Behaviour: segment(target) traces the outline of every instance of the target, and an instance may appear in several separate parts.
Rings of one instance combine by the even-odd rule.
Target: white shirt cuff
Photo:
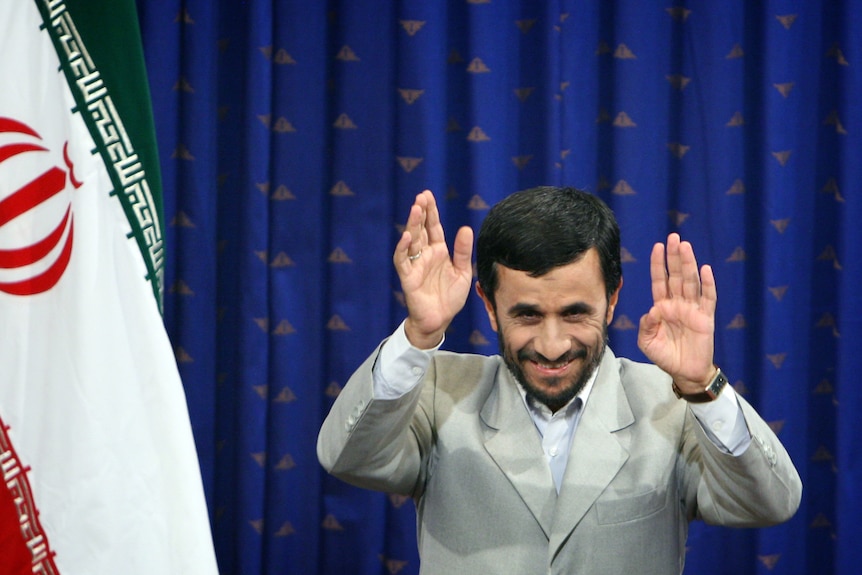
[[[439,349],[445,338],[436,347],[426,350],[422,350],[412,346],[407,338],[403,321],[392,335],[384,342],[373,368],[373,395],[375,399],[396,399],[404,395],[413,389],[423,377],[429,366],[433,353]]]
[[[743,413],[738,403],[735,390],[728,385],[714,401],[706,403],[690,403],[689,406],[705,432],[710,439],[718,448],[727,453],[737,456],[745,452],[751,441],[751,436],[748,430]]]

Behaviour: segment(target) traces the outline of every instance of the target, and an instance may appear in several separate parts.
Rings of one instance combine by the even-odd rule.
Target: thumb
[[[643,352],[650,342],[655,338],[658,327],[660,324],[660,314],[654,306],[650,311],[642,316],[639,323],[638,340],[638,346]]]
[[[452,260],[454,268],[460,273],[469,273],[472,277],[472,267],[473,231],[470,227],[464,226],[458,230],[453,246],[453,256]]]

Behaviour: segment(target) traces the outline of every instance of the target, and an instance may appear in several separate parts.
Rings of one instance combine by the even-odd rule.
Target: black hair
[[[478,282],[491,303],[495,303],[494,295],[498,286],[497,264],[526,273],[533,277],[539,277],[558,267],[577,261],[591,248],[597,248],[608,299],[621,282],[620,236],[619,228],[613,213],[607,205],[596,196],[575,188],[543,186],[517,192],[500,201],[490,210],[479,231],[476,248]]]

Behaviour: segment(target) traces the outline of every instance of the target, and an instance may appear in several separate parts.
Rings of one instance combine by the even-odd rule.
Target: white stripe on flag
[[[0,469],[6,474],[0,488],[0,535],[17,532],[31,553],[25,573],[54,565],[60,574],[217,574],[199,468],[181,382],[140,249],[131,235],[131,226],[113,190],[112,181],[63,75],[56,51],[34,2],[5,2],[0,5],[0,343],[0,420]],[[18,479],[25,479],[36,515],[9,512],[9,502],[21,501]]]

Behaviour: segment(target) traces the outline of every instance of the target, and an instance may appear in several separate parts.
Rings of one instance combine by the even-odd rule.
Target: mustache
[[[518,361],[530,361],[544,365],[560,365],[574,361],[578,359],[585,359],[587,356],[587,350],[582,348],[577,350],[570,350],[557,358],[553,359],[549,359],[532,349],[522,349],[518,351],[517,355]]]

